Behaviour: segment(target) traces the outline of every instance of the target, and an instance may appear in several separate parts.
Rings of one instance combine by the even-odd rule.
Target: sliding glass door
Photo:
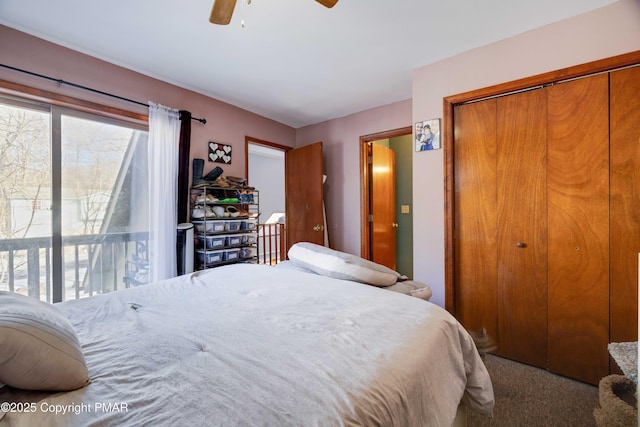
[[[14,291],[39,297],[41,293],[51,293],[51,249],[52,245],[51,198],[51,123],[49,109],[45,106],[12,100],[0,103],[0,290]]]
[[[0,212],[0,290],[9,290],[52,302],[80,298],[145,283],[148,232],[147,173],[146,163],[147,131],[126,122],[47,105],[29,103],[14,99],[0,98],[0,204],[4,207]]]

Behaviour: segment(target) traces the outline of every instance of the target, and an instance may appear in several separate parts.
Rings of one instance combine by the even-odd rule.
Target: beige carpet
[[[598,407],[598,387],[552,374],[547,371],[487,354],[485,362],[492,380],[496,402],[493,419],[468,411],[468,427],[496,426],[505,427],[536,427],[567,426],[585,427],[596,426],[593,410]]]

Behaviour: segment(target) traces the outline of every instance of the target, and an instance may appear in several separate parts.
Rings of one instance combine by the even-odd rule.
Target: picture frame
[[[232,156],[232,146],[230,145],[213,142],[208,142],[208,160],[213,162],[227,164],[231,164]]]
[[[439,118],[416,122],[414,130],[415,151],[430,151],[440,149],[441,147],[440,137],[441,119]]]

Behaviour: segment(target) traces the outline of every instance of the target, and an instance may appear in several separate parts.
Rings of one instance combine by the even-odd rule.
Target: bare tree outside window
[[[149,233],[146,224],[146,133],[112,121],[84,115],[61,114],[60,162],[52,165],[51,111],[39,106],[32,108],[21,102],[4,103],[0,102],[0,290],[9,290],[48,300],[51,296],[51,264],[52,206],[59,206],[61,214],[60,232],[63,240],[62,256],[64,264],[63,299],[76,298],[109,291],[129,285],[126,279],[127,257],[132,256],[139,260],[139,248],[145,245],[140,234]],[[56,168],[61,172],[60,200],[52,200],[52,171]],[[130,233],[138,233],[133,241]]]
[[[0,104],[0,239],[16,239],[30,237],[51,236],[51,225],[49,209],[50,203],[50,144],[49,140],[50,130],[48,113]],[[9,270],[9,252],[2,251],[0,255],[0,286],[7,281]],[[27,259],[25,250],[14,254],[11,267],[19,272],[24,269]],[[35,210],[33,206],[40,206]]]

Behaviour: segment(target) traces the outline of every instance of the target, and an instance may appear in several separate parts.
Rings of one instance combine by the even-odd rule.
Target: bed
[[[469,334],[447,311],[425,300],[375,286],[294,269],[250,264],[236,264],[194,273],[148,285],[54,305],[76,333],[89,381],[73,391],[28,390],[7,386],[0,388],[1,426],[143,426],[211,425],[216,426],[452,426],[460,405],[490,416],[493,408],[493,393],[490,378]],[[0,382],[3,368],[0,348]]]

